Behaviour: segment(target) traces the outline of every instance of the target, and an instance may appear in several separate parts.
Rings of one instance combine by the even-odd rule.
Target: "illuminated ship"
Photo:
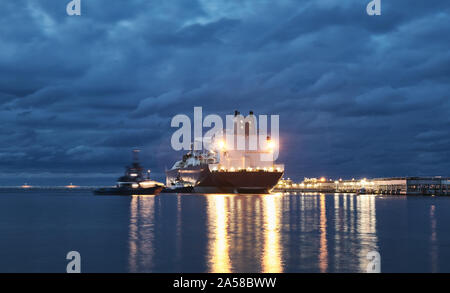
[[[151,195],[160,193],[163,188],[164,188],[164,184],[150,179],[150,169],[146,173],[143,167],[139,164],[138,156],[139,150],[133,150],[133,163],[127,167],[124,175],[118,178],[117,182],[115,187],[109,188],[101,188],[94,190],[94,193],[98,195]]]
[[[191,151],[184,155],[182,160],[176,162],[170,170],[166,171],[166,186],[170,187],[177,185],[179,181],[190,183],[196,193],[270,193],[284,173],[284,165],[274,163],[274,150],[278,145],[268,136],[257,136],[256,119],[252,112],[245,118],[236,110],[233,121],[233,129],[222,131],[213,135],[210,139],[209,150],[195,151],[191,146]],[[234,134],[232,140],[223,138],[230,130]],[[238,148],[238,144],[246,146]],[[250,141],[256,138],[258,142]]]

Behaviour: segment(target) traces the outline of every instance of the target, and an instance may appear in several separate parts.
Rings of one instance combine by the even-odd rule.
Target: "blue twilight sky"
[[[416,175],[450,175],[450,0],[382,0],[382,16],[367,16],[366,11],[367,0],[164,0],[82,0],[82,16],[66,16],[66,5],[70,0],[0,0],[0,185],[29,183],[34,184],[112,184],[130,158],[133,146],[142,148],[142,162],[162,181],[164,172],[182,154],[170,148],[170,119],[178,113],[193,115],[193,106],[202,106],[205,113],[229,114],[238,109],[245,114],[252,109],[257,114],[280,114],[281,152],[279,161],[286,164],[287,176],[298,179],[308,176],[361,177]]]

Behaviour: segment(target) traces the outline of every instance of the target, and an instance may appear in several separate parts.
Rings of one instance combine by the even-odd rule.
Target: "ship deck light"
[[[226,145],[224,140],[219,140],[217,146],[218,144],[218,146],[220,150],[224,150]]]

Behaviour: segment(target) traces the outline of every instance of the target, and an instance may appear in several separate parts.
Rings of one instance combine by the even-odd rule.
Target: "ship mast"
[[[138,163],[139,161],[139,154],[140,150],[139,149],[135,149],[132,151],[132,155],[133,163]]]

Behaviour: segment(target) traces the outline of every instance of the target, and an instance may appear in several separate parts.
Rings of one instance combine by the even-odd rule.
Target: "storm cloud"
[[[133,147],[142,148],[142,162],[162,181],[165,172],[181,154],[170,149],[170,138],[174,130],[170,128],[170,118],[179,113],[193,116],[193,106],[202,106],[205,113],[230,114],[236,109],[244,113],[252,109],[257,114],[280,114],[281,151],[279,161],[286,164],[286,176],[299,179],[305,176],[364,177],[417,175],[450,175],[450,49],[450,3],[445,0],[426,1],[412,0],[382,1],[382,16],[367,16],[366,11],[367,0],[278,0],[243,0],[239,1],[211,0],[170,1],[126,0],[82,0],[82,16],[67,16],[65,0],[5,0],[0,3],[0,178],[1,185],[29,184],[111,184],[131,157],[130,152]]]

